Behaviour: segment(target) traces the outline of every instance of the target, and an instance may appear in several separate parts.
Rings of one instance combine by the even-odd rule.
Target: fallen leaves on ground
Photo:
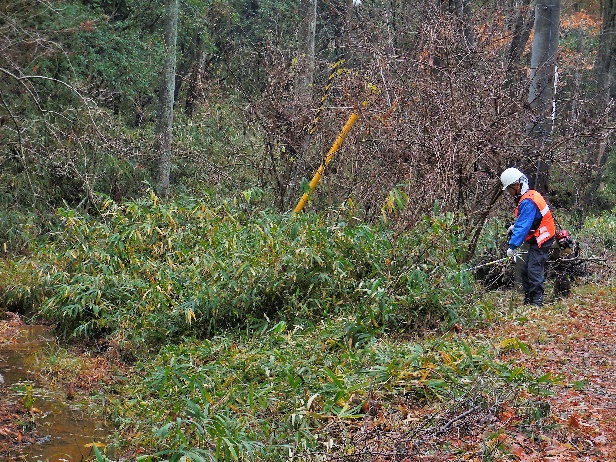
[[[471,391],[464,402],[456,404],[457,409],[444,409],[449,405],[445,400],[441,405],[417,406],[417,397],[397,397],[398,401],[354,424],[331,430],[331,434],[344,435],[349,443],[345,460],[394,462],[445,461],[494,461],[515,460],[521,462],[616,462],[616,375],[614,365],[616,350],[616,287],[581,286],[572,297],[539,309],[534,308],[509,316],[485,328],[454,334],[488,339],[495,345],[512,344],[513,338],[525,348],[503,348],[502,359],[523,367],[536,377],[544,376],[557,378],[550,390],[553,394],[535,395],[525,392],[511,397],[495,383],[479,383],[475,392]],[[324,460],[339,460],[338,455]]]
[[[513,337],[522,340],[531,346],[532,351],[527,354],[517,350],[515,360],[536,375],[550,374],[562,377],[561,383],[553,387],[554,395],[542,398],[549,404],[551,425],[542,430],[542,436],[549,439],[549,444],[538,445],[530,441],[520,441],[518,446],[532,450],[518,456],[520,461],[590,461],[603,462],[616,460],[616,377],[614,356],[616,352],[616,287],[596,288],[580,288],[576,295],[557,304],[540,309],[532,309],[526,314],[527,322],[508,322],[500,324],[491,335]]]

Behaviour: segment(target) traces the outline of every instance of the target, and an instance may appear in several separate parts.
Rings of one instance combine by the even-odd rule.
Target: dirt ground
[[[546,461],[553,462],[583,461],[602,462],[616,461],[616,370],[615,366],[616,342],[616,286],[599,288],[574,288],[574,295],[558,305],[528,311],[525,322],[507,322],[488,334],[495,337],[519,339],[530,347],[529,353],[518,352],[516,360],[537,376],[548,374],[560,378],[559,384],[553,389],[555,395],[542,398],[549,405],[551,426],[546,426],[534,441],[518,431],[507,435],[513,454],[522,462]]]

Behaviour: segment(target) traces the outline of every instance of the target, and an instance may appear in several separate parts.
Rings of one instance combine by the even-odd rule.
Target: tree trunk
[[[534,35],[532,49],[530,77],[529,104],[536,119],[528,128],[528,133],[546,139],[550,137],[552,133],[554,119],[556,115],[555,108],[556,60],[559,42],[560,8],[560,0],[538,0],[535,11]]]
[[[299,72],[296,81],[294,94],[295,102],[295,106],[300,107],[311,103],[316,64],[316,38],[317,16],[317,0],[305,0],[305,14],[304,27],[300,34],[300,39],[299,50],[301,59],[300,62],[305,64]],[[290,195],[298,190],[299,182],[299,177],[301,173],[303,162],[307,157],[310,143],[311,133],[309,132],[304,135],[298,148],[300,153],[295,152],[293,157],[299,157],[291,166],[288,173],[288,180],[285,185],[286,191],[279,194],[282,199],[281,208],[286,207],[290,200]],[[295,150],[290,146],[284,147],[291,152]]]
[[[317,14],[317,0],[307,0],[307,6],[305,24],[306,28],[303,37],[304,41],[300,45],[301,54],[303,55],[305,65],[304,70],[300,72],[296,88],[296,98],[300,100],[306,97],[311,91],[311,87],[314,81],[315,65],[315,58]]]
[[[193,60],[192,65],[188,79],[188,86],[186,90],[185,113],[187,116],[192,117],[196,103],[200,100],[203,92],[203,83],[202,81],[206,66],[207,59],[206,43],[204,39],[198,35],[194,38],[195,56]]]
[[[523,0],[516,16],[513,34],[509,52],[508,63],[508,70],[511,70],[515,64],[519,62],[522,56],[531,32],[534,19],[534,10],[530,8],[530,4],[531,0]]]
[[[165,53],[164,66],[162,72],[162,80],[159,97],[159,104],[158,125],[157,129],[159,157],[158,168],[157,194],[161,197],[168,198],[169,194],[171,162],[172,136],[172,129],[174,114],[174,98],[175,88],[177,29],[179,4],[179,0],[165,0],[165,8],[164,37]]]
[[[530,186],[544,194],[548,192],[549,187],[548,176],[550,164],[548,159],[542,158],[542,150],[551,139],[554,122],[556,115],[556,99],[557,69],[556,60],[559,42],[560,14],[560,0],[538,0],[535,9],[534,35],[532,47],[529,96],[528,100],[532,113],[533,120],[527,125],[527,135],[537,140],[537,144],[541,146],[535,164],[529,174]]]
[[[614,84],[616,73],[615,59],[616,55],[616,0],[603,0],[602,5],[602,12],[603,22],[599,40],[599,48],[595,64],[598,86],[598,100],[600,104],[597,111],[604,111],[616,95],[616,88]],[[612,130],[606,129],[596,144],[595,149],[588,153],[587,160],[589,174],[588,183],[583,200],[586,205],[592,205],[601,181],[611,150],[611,140]],[[606,119],[602,124],[608,128],[612,119],[612,110],[606,112]]]
[[[474,32],[472,25],[472,15],[471,0],[449,0],[448,7],[449,11],[457,16],[461,22],[461,32],[465,40],[466,46],[469,48],[474,48],[475,44]]]
[[[599,48],[595,64],[595,71],[597,75],[599,95],[604,100],[615,97],[616,89],[613,84],[616,71],[614,64],[614,60],[616,53],[616,41],[614,35],[616,32],[616,0],[604,0],[602,3],[602,13],[603,21],[602,28],[599,39]]]

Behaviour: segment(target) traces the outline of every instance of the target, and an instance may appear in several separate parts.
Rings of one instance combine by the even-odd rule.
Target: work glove
[[[517,253],[515,249],[509,248],[506,253],[507,257],[515,257]]]
[[[508,227],[507,232],[507,236],[510,237],[512,236],[514,227],[514,224],[512,224]]]

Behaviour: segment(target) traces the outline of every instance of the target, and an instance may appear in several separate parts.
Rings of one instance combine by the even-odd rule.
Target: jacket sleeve
[[[537,213],[538,213],[538,208],[531,199],[525,199],[519,204],[518,211],[518,217],[514,225],[513,233],[509,241],[509,248],[514,249],[518,248],[524,241],[530,230]]]

